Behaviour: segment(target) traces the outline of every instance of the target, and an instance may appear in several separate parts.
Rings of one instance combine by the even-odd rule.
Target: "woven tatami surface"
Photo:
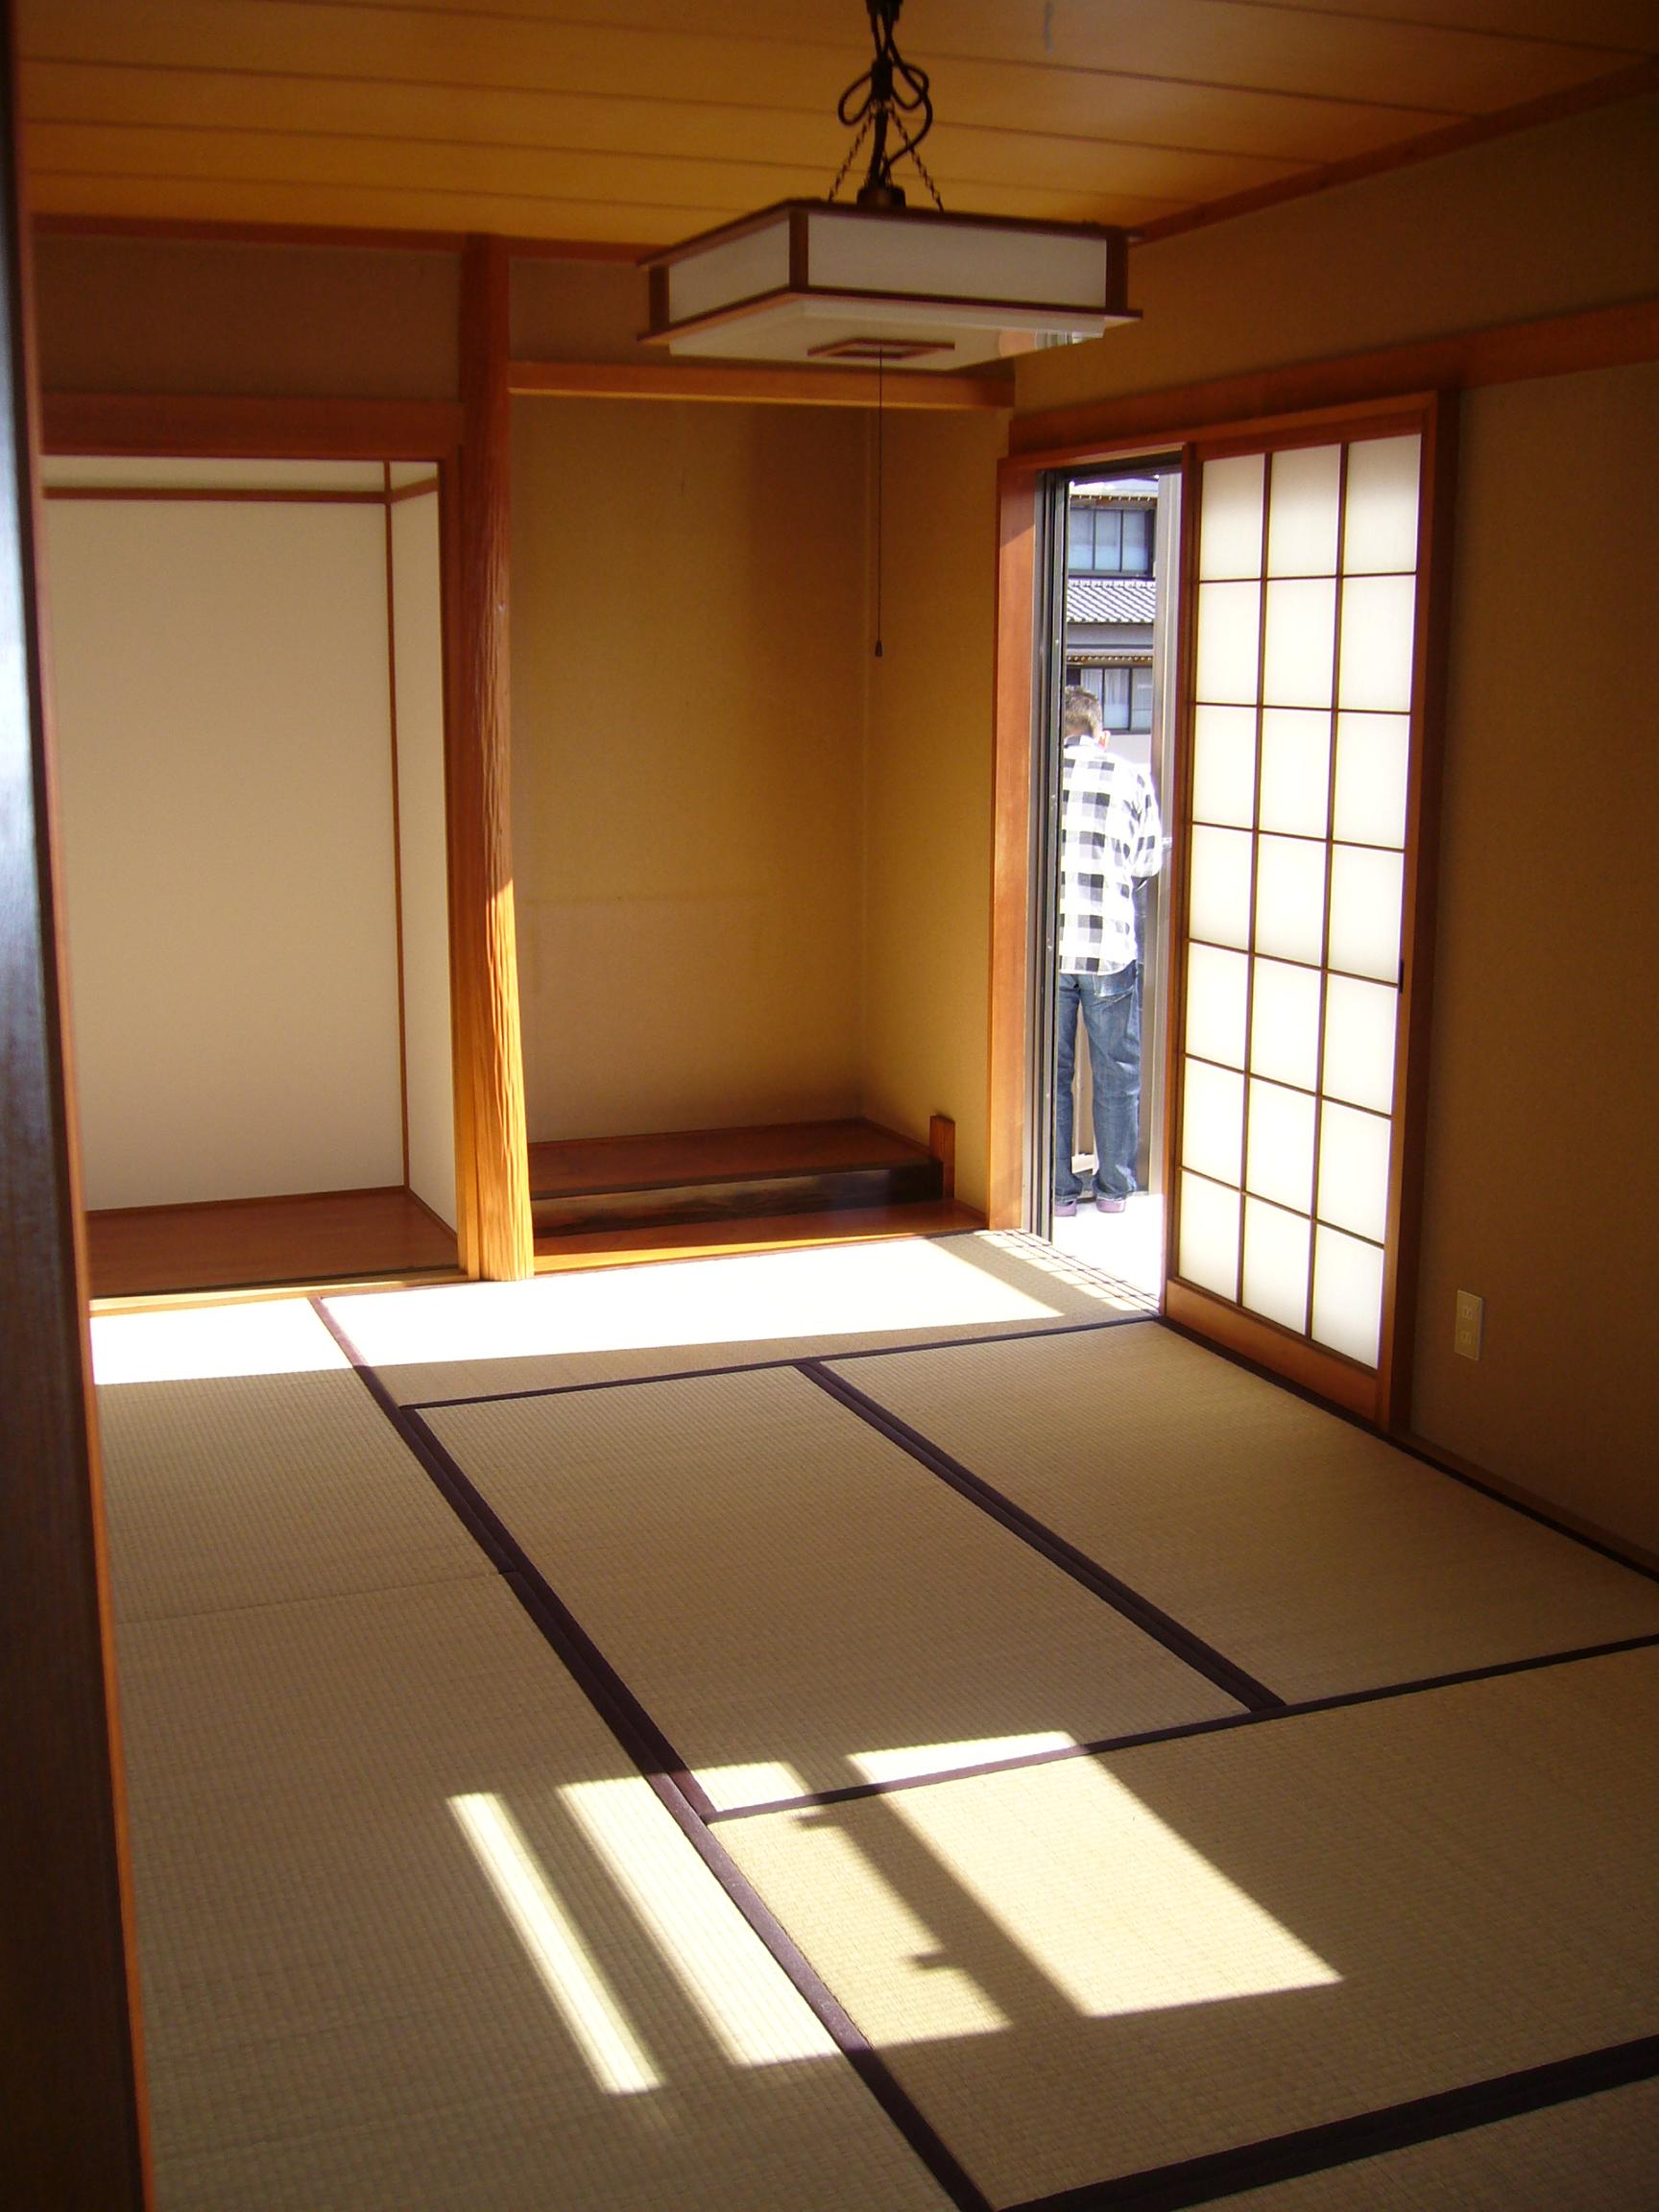
[[[497,1579],[281,1604],[123,1627],[119,1644],[148,2059],[161,2212],[482,2212],[679,2210],[930,2212],[945,2200],[754,1938]],[[656,2083],[624,2091],[601,2087],[469,1839],[457,1800],[521,1843],[610,1989]],[[644,1870],[668,1935],[646,1928],[627,1890]],[[702,1972],[700,2004],[669,1959],[676,1936]]]
[[[973,1744],[1033,1738],[1089,1741],[1239,1711],[1238,1703],[998,1526],[798,1372],[767,1370],[446,1408],[427,1416],[438,1437],[721,1806],[764,1802],[862,1781],[857,1755],[908,1752],[887,1770],[907,1773],[994,1755]]]
[[[301,1300],[101,1317],[92,1325],[116,1618],[139,1620],[479,1575],[491,1570],[372,1400],[321,1322]]]
[[[1659,1653],[1645,1651],[1054,1766],[950,1781],[814,1812],[767,1814],[721,1827],[727,1843],[996,2205],[1235,2148],[1659,2032],[1659,1900],[1653,1881],[1659,1767],[1650,1754]]]
[[[468,1284],[331,1298],[328,1309],[402,1404],[537,1389],[1066,1324],[1110,1322],[1135,1310],[1100,1281],[1031,1239],[978,1233],[931,1240],[916,1238],[737,1256],[542,1277],[519,1284]]]
[[[1652,2212],[1659,2161],[1659,2084],[1648,2081],[1581,2099],[1227,2199],[1228,2212]]]
[[[847,1362],[837,1372],[1289,1700],[1407,1680],[1659,1632],[1659,1586],[1156,1325]]]

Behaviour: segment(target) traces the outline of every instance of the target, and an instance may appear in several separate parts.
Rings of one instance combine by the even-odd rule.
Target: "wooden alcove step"
[[[538,1238],[572,1234],[932,1205],[950,1197],[949,1147],[954,1125],[935,1119],[934,1149],[862,1119],[843,1119],[531,1144],[529,1154],[533,1222]]]

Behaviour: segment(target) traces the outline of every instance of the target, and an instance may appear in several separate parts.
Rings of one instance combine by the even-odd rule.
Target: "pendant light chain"
[[[876,611],[874,658],[879,660],[884,657],[882,631],[883,594],[882,555],[884,472],[884,361],[879,355],[877,362],[878,391],[876,516]]]
[[[833,197],[866,134],[872,138],[869,165],[854,204],[865,209],[903,209],[905,190],[893,180],[894,164],[907,156],[914,162],[940,212],[944,204],[917,151],[934,123],[928,73],[906,60],[897,48],[896,28],[903,0],[866,0],[875,51],[871,65],[842,94],[836,112],[845,128],[861,127],[830,196]],[[889,135],[898,141],[890,149]]]

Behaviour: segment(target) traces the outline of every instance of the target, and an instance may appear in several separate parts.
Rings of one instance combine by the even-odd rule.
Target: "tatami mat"
[[[706,2211],[937,2212],[946,2200],[602,1727],[497,1580],[126,1625],[119,1637],[145,2025],[160,2212],[534,2212]]]
[[[1288,1700],[1301,1699],[1659,1632],[1659,1586],[1161,1327],[1154,1325],[845,1362],[835,1371]]]
[[[468,1284],[333,1297],[327,1305],[362,1354],[403,1404],[522,1391],[1026,1329],[1122,1319],[1131,1309],[1101,1281],[1028,1238],[979,1233],[936,1239],[913,1238],[545,1276],[518,1284]]]
[[[491,1564],[464,1532],[317,1317],[301,1300],[100,1317],[92,1328],[116,1618],[137,1620],[485,1575]]]
[[[1238,1704],[794,1370],[773,1369],[446,1408],[428,1415],[433,1431],[722,1807],[766,1801],[859,1782],[856,1755],[887,1754],[896,1773],[972,1764],[998,1752],[1131,1732],[1239,1711]]]
[[[1653,1881],[1659,1767],[1652,1758],[1659,1654],[1643,1651],[1015,1772],[949,1781],[805,1813],[773,1813],[722,1827],[727,1845],[926,2113],[998,2206],[1224,2151],[1644,2036],[1659,2030],[1659,1900]]]
[[[1615,2089],[1225,2200],[1227,2212],[1652,2212],[1659,2191],[1659,2081]]]

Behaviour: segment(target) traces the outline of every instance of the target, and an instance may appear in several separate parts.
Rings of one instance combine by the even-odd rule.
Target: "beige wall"
[[[904,415],[887,418],[884,513],[884,657],[868,664],[871,699],[866,841],[863,1088],[865,1113],[878,1122],[925,1138],[930,1113],[948,1113],[957,1123],[957,1188],[963,1202],[984,1208],[987,1180],[987,1076],[992,808],[992,696],[996,566],[995,469],[1006,437],[1003,415]]]
[[[1453,613],[1439,944],[1413,1424],[1422,1433],[1592,1524],[1659,1551],[1659,1401],[1646,1318],[1653,1311],[1651,1125],[1659,1065],[1644,982],[1659,965],[1659,906],[1650,891],[1659,687],[1651,604],[1659,560],[1652,488],[1659,479],[1659,371],[1642,368],[1483,389],[1468,396]],[[1131,293],[1146,311],[1145,328],[1021,364],[1022,408],[1069,403],[1659,294],[1659,228],[1636,212],[1659,203],[1659,103],[1650,100],[1599,112],[1166,242],[1134,256]],[[1460,1286],[1487,1299],[1487,1354],[1478,1365],[1452,1356],[1453,1296]]]
[[[527,1105],[531,1141],[839,1116],[858,1111],[865,621],[864,429],[857,414],[831,408],[536,399],[515,405],[513,604],[514,844]]]

